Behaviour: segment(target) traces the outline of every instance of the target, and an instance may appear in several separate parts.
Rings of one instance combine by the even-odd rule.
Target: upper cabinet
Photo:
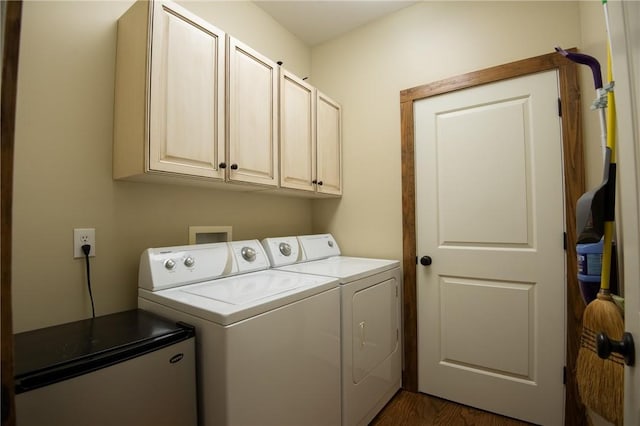
[[[317,189],[318,193],[330,195],[342,195],[342,168],[341,109],[340,105],[319,91],[317,91]]]
[[[172,2],[139,0],[118,21],[115,92],[113,178],[215,185],[244,190],[272,189],[296,193],[303,196],[340,196],[342,192],[341,123],[340,106],[313,87],[255,50]]]
[[[341,106],[304,81],[282,68],[280,78],[280,146],[281,152],[280,161],[281,187],[312,192],[319,195],[342,195],[341,118]]]
[[[173,3],[139,1],[118,21],[115,96],[114,134],[114,178],[142,178],[155,173],[196,177],[214,180],[224,180],[225,136],[225,34],[217,28]]]
[[[280,165],[281,187],[315,192],[316,172],[316,91],[312,86],[281,67],[280,78]]]
[[[278,95],[278,65],[272,61],[232,37],[229,37],[229,71],[228,75],[229,99],[229,180],[233,181],[274,186],[278,186],[278,127],[277,117]]]

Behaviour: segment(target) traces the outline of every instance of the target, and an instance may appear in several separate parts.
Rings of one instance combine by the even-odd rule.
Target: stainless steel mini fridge
[[[22,333],[15,334],[15,370],[17,426],[52,425],[77,426],[114,425],[197,425],[194,329],[186,324],[176,323],[142,310],[133,310]]]

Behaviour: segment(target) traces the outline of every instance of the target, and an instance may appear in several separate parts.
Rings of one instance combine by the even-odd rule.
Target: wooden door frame
[[[584,193],[585,181],[582,134],[580,90],[576,65],[555,52],[465,74],[400,91],[401,121],[402,197],[403,219],[403,281],[404,355],[403,388],[414,392],[418,392],[418,355],[416,271],[417,260],[415,226],[415,175],[413,102],[434,96],[472,87],[550,70],[558,70],[561,108],[566,230],[566,270],[567,274],[566,305],[566,378],[565,425],[579,425],[586,424],[585,409],[579,398],[575,377],[576,361],[579,348],[584,304],[580,296],[577,278],[575,208],[578,198]]]
[[[0,246],[0,302],[1,306],[0,320],[1,326],[0,331],[1,349],[0,353],[2,396],[2,426],[15,425],[14,383],[13,372],[13,342],[11,282],[13,172],[14,143],[18,63],[22,8],[22,0],[6,1],[5,19],[3,23],[4,31],[3,38],[1,100],[1,148],[0,167],[1,181],[0,214],[1,237]]]

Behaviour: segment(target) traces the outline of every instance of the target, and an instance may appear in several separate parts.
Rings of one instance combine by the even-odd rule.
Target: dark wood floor
[[[370,424],[370,426],[456,426],[526,426],[531,424],[497,415],[423,394],[408,392],[401,389]]]

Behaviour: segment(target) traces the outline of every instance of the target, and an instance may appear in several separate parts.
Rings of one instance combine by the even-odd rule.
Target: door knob
[[[596,337],[597,352],[599,357],[606,360],[610,355],[613,352],[621,354],[624,358],[626,365],[633,366],[635,359],[635,350],[633,338],[631,334],[627,332],[625,332],[621,341],[612,340],[604,333],[599,333]]]
[[[428,266],[432,264],[432,258],[429,256],[422,256],[420,259],[420,261],[421,265],[426,266]]]

